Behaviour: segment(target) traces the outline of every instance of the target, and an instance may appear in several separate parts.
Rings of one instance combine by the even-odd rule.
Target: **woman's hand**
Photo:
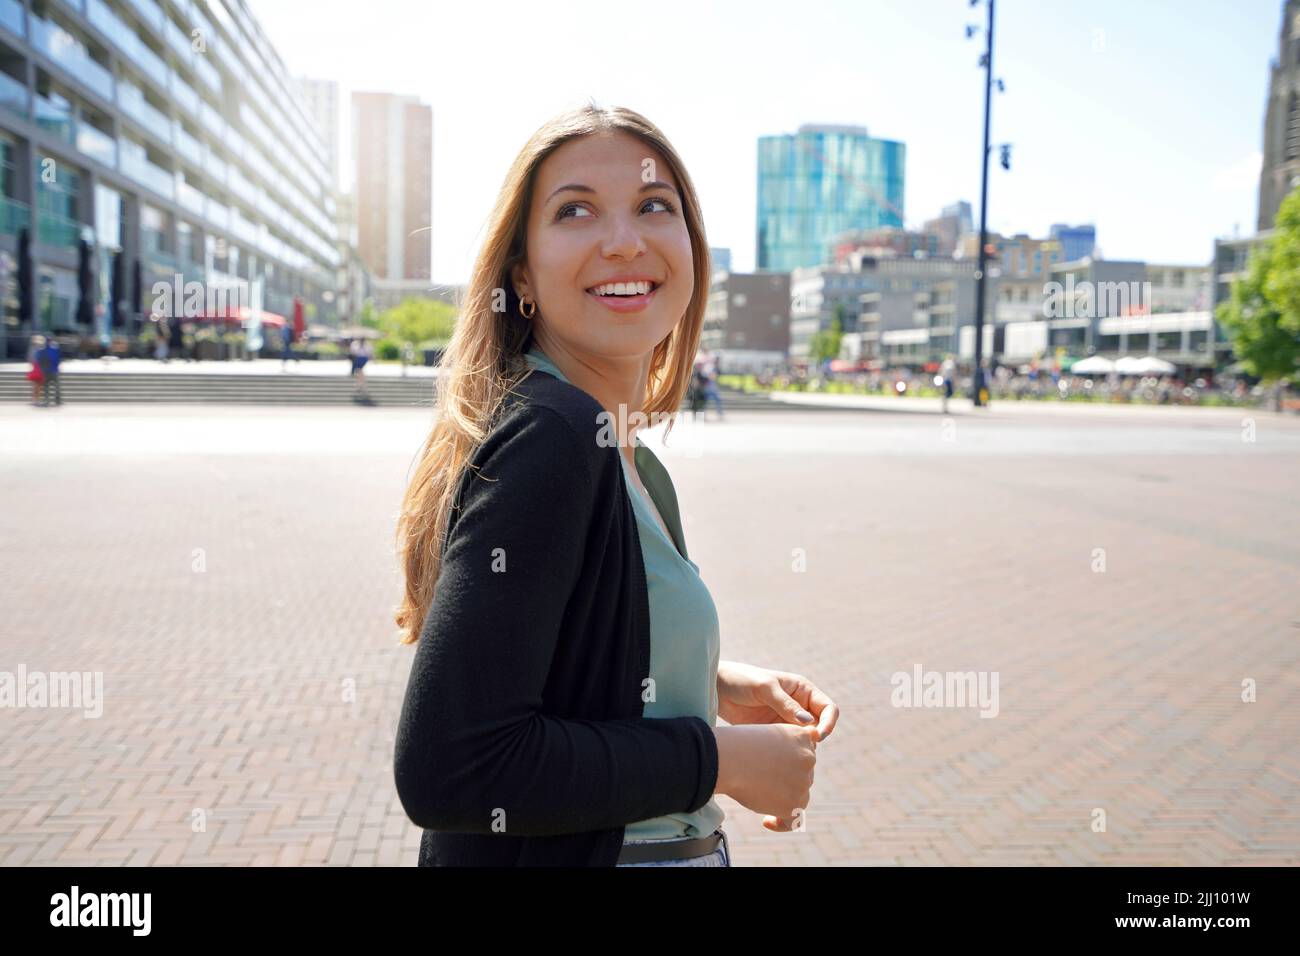
[[[838,708],[823,692],[803,676],[735,662],[720,661],[718,671],[717,685],[719,702],[718,716],[731,725],[785,723],[805,726],[817,721],[816,741],[825,740],[838,720]],[[790,820],[769,815],[763,819],[764,828],[778,832],[791,830]]]
[[[838,717],[838,709],[831,700],[804,676],[735,662],[721,661],[718,668],[717,685],[719,704],[718,716],[732,725],[774,723],[778,722],[805,725],[817,721],[819,741],[828,737]]]

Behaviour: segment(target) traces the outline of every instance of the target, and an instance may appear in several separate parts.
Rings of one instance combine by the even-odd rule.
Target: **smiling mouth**
[[[616,283],[608,283],[588,288],[586,292],[599,298],[618,299],[634,298],[654,292],[660,287],[660,283],[648,281]]]

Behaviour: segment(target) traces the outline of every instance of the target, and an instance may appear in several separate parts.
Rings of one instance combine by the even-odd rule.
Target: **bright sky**
[[[248,0],[292,73],[340,82],[343,97],[358,89],[417,95],[434,109],[433,281],[465,282],[493,200],[511,160],[532,132],[552,115],[588,100],[634,108],[659,125],[681,153],[700,193],[710,245],[731,247],[736,271],[752,269],[755,256],[756,138],[811,122],[865,125],[871,134],[907,144],[905,211],[912,227],[959,198],[971,201],[978,219],[982,86],[977,62],[984,40],[964,38],[966,23],[984,23],[984,3],[970,9],[966,0],[896,0],[687,2],[647,4],[577,0],[553,7],[532,2],[436,3],[416,0]],[[1044,235],[1052,222],[1094,222],[1106,258],[1207,264],[1215,236],[1253,233],[1269,60],[1275,55],[1283,0],[998,0],[994,64],[1007,89],[994,97],[992,141],[1013,143],[1011,172],[990,165],[990,229]]]

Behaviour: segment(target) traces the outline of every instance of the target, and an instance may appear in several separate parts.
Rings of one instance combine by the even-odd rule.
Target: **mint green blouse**
[[[650,449],[634,436],[637,472],[673,537],[666,536],[631,477],[625,454],[618,452],[638,527],[649,598],[651,626],[651,677],[654,682],[654,700],[645,701],[643,715],[652,719],[694,715],[716,727],[718,707],[716,684],[720,652],[720,630],[716,607],[694,561],[689,558],[672,481],[666,469]],[[627,824],[623,840],[650,840],[706,836],[720,827],[725,815],[713,796],[696,811],[676,813]],[[563,381],[570,382],[535,343],[524,355],[530,366],[549,373]]]

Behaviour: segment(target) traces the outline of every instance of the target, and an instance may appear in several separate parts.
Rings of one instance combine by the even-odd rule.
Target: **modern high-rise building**
[[[1270,78],[1263,133],[1263,157],[1259,187],[1258,229],[1262,231],[1274,228],[1276,215],[1283,199],[1300,180],[1300,0],[1285,0],[1279,33],[1278,54],[1270,63]]]
[[[833,240],[847,232],[891,226],[902,228],[904,220],[905,144],[870,137],[865,126],[802,125],[796,133],[759,137],[758,148],[756,269],[788,271],[801,267],[816,267],[831,261]]]
[[[731,248],[723,247],[709,247],[712,270],[714,272],[731,272],[732,266]]]
[[[970,202],[960,201],[943,208],[940,216],[925,222],[922,228],[924,232],[933,234],[938,237],[937,254],[944,256],[953,256],[963,237],[973,232],[972,209]]]
[[[339,88],[337,81],[299,78],[298,82],[303,94],[305,104],[326,145],[327,160],[331,173],[331,187],[337,191],[343,188],[340,177],[340,133]]]
[[[309,306],[323,304],[338,262],[332,197],[324,145],[299,92],[244,0],[0,0],[0,298],[8,356],[23,348],[25,336],[40,329],[108,341],[157,312],[154,283],[262,289],[261,308],[288,316],[298,296]],[[173,301],[170,307],[190,318],[191,306]]]
[[[336,273],[336,287],[333,300],[323,316],[324,325],[358,326],[363,305],[370,296],[370,274],[357,249],[358,237],[354,198],[350,186],[342,181],[341,161],[342,147],[342,106],[338,83],[334,81],[298,78],[306,105],[327,145],[328,164],[331,172],[331,186],[336,202],[336,241],[340,258]]]
[[[359,254],[372,274],[372,292],[379,308],[395,304],[407,296],[431,297],[432,139],[432,110],[414,97],[372,92],[355,92],[352,97],[351,134],[355,176],[354,194]]]
[[[1052,224],[1049,231],[1049,238],[1060,243],[1061,249],[1061,261],[1070,262],[1092,257],[1096,255],[1096,230],[1094,225],[1088,224],[1073,226],[1062,224]]]

